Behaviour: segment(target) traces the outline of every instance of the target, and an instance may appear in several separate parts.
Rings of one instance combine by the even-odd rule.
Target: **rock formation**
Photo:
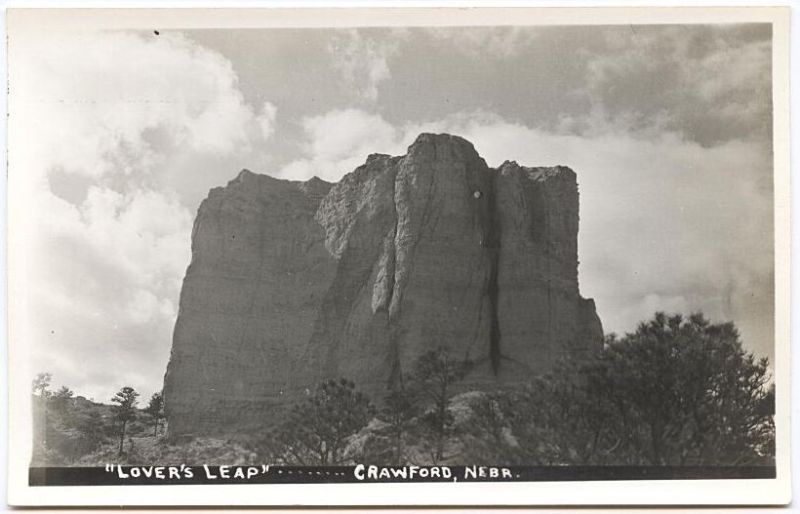
[[[410,368],[418,356],[439,346],[447,346],[453,356],[475,363],[464,385],[479,388],[524,381],[549,370],[560,355],[583,355],[602,347],[602,328],[593,303],[579,295],[577,273],[578,194],[575,173],[567,167],[527,168],[510,161],[491,170],[467,140],[448,135],[421,134],[402,157],[372,154],[365,163],[334,185],[315,178],[305,182],[286,181],[245,171],[223,188],[214,188],[199,209],[192,236],[192,260],[183,283],[171,357],[165,379],[167,415],[171,434],[231,433],[265,426],[281,414],[281,409],[325,378],[347,377],[377,399]]]

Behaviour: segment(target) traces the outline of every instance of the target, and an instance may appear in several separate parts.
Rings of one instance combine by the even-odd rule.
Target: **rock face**
[[[164,389],[170,433],[199,435],[240,432],[262,427],[280,416],[283,408],[325,378],[347,377],[377,399],[408,370],[419,355],[442,345],[454,356],[475,363],[463,386],[483,388],[497,384],[520,383],[551,369],[556,359],[564,355],[584,355],[602,348],[603,331],[592,301],[579,296],[577,273],[578,194],[575,173],[567,167],[529,168],[510,162],[491,170],[467,140],[448,135],[421,134],[403,157],[374,155],[335,185],[318,180],[290,182],[244,171],[224,188],[214,188],[199,209],[192,236],[192,260],[184,281]]]

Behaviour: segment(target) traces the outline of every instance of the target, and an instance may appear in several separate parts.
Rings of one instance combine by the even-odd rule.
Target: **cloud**
[[[257,130],[274,119],[274,106],[268,106],[260,118],[245,102],[237,87],[237,78],[229,62],[218,54],[201,48],[179,34],[150,37],[134,33],[92,33],[79,36],[57,34],[40,40],[22,42],[25,65],[16,67],[10,76],[12,91],[23,96],[16,130],[29,131],[31,136],[47,152],[37,152],[36,173],[45,173],[56,165],[72,173],[99,176],[114,173],[147,173],[160,164],[165,150],[180,147],[207,154],[225,154],[250,144]]]
[[[733,320],[739,326],[748,347],[763,355],[772,355],[772,221],[771,162],[769,147],[760,142],[737,140],[707,148],[674,132],[636,136],[613,125],[589,137],[548,131],[508,121],[490,112],[465,112],[429,122],[393,126],[377,115],[355,110],[331,112],[305,122],[308,157],[289,165],[282,174],[304,179],[319,171],[327,180],[335,180],[364,162],[367,154],[377,151],[401,155],[420,132],[447,132],[468,138],[492,167],[508,159],[532,166],[568,165],[577,172],[581,197],[581,223],[579,237],[580,276],[582,293],[595,298],[606,331],[626,332],[657,310],[689,312],[700,309],[715,320]]]
[[[374,103],[378,97],[378,89],[381,83],[391,79],[391,74],[388,59],[398,51],[398,41],[403,38],[405,32],[401,30],[388,31],[389,37],[381,40],[370,36],[368,31],[353,29],[339,32],[328,45],[328,51],[332,58],[332,66],[338,71],[345,82],[356,91],[357,96],[363,101]]]
[[[735,139],[768,138],[771,130],[771,32],[768,24],[721,26],[661,26],[639,27],[622,30],[618,27],[603,29],[603,45],[582,47],[578,54],[586,63],[585,83],[576,91],[590,99],[597,116],[627,124],[630,130],[662,129],[681,133],[685,138],[710,146]]]
[[[395,58],[394,83],[384,94],[400,106],[381,104],[381,111],[393,119],[402,119],[405,112],[417,119],[434,116],[441,117],[476,107],[492,110],[506,118],[552,131],[562,131],[591,136],[610,127],[649,137],[664,131],[678,133],[684,138],[709,147],[735,139],[769,138],[771,129],[771,33],[769,24],[723,25],[655,25],[491,27],[414,29],[414,36]],[[403,94],[411,90],[421,98],[408,101]],[[421,103],[428,112],[416,106]]]
[[[32,213],[31,226],[36,228],[25,252],[29,260],[26,281],[30,300],[26,306],[35,322],[30,325],[34,369],[52,371],[56,378],[83,394],[103,398],[111,393],[107,388],[131,385],[142,391],[153,391],[159,388],[170,345],[170,336],[177,310],[177,294],[189,257],[189,244],[192,216],[173,194],[144,190],[123,194],[105,187],[91,186],[85,202],[76,206],[43,191],[30,199],[44,210]]]
[[[181,281],[190,257],[190,236],[194,209],[202,195],[235,173],[238,159],[248,159],[275,131],[277,108],[267,101],[255,108],[244,101],[231,62],[178,34],[111,32],[83,32],[16,37],[10,49],[15,64],[10,73],[11,102],[10,131],[12,154],[9,168],[15,190],[27,200],[17,217],[18,247],[14,250],[25,262],[25,269],[16,276],[27,292],[23,303],[28,325],[33,372],[50,370],[59,382],[104,401],[121,385],[131,385],[147,394],[160,388],[169,352]]]
[[[269,139],[275,130],[275,124],[277,113],[277,109],[275,105],[269,102],[265,102],[262,106],[262,112],[256,119],[261,130],[261,134],[264,140]]]
[[[397,152],[401,148],[396,129],[379,115],[356,109],[332,110],[322,115],[306,118],[301,122],[306,140],[302,148],[306,156],[289,163],[279,171],[278,176],[293,180],[306,180],[315,175],[325,180],[336,181],[342,176],[364,162],[368,154]]]

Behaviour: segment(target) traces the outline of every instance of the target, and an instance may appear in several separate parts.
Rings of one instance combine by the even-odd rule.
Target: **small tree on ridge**
[[[136,418],[136,408],[138,393],[131,387],[125,386],[110,400],[115,403],[114,410],[115,419],[120,422],[119,435],[120,435],[119,444],[118,455],[122,456],[124,447],[124,440],[127,423]]]

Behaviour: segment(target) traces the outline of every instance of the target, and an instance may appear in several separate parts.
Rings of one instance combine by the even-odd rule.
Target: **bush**
[[[266,444],[270,453],[287,464],[312,465],[337,465],[342,463],[347,440],[368,424],[374,410],[366,396],[355,390],[355,385],[346,379],[324,381],[307,399],[293,406],[285,422],[280,425]]]
[[[636,331],[621,338],[610,336],[603,351],[596,359],[579,365],[564,363],[550,376],[538,379],[521,392],[495,393],[491,409],[477,410],[478,426],[489,426],[483,433],[497,445],[497,458],[514,458],[509,443],[497,437],[497,427],[505,423],[511,429],[521,463],[532,465],[574,464],[683,465],[742,465],[771,463],[774,458],[774,387],[770,386],[767,359],[759,360],[743,350],[738,333],[732,323],[712,324],[699,313],[686,318],[657,313],[653,319],[639,325]]]

